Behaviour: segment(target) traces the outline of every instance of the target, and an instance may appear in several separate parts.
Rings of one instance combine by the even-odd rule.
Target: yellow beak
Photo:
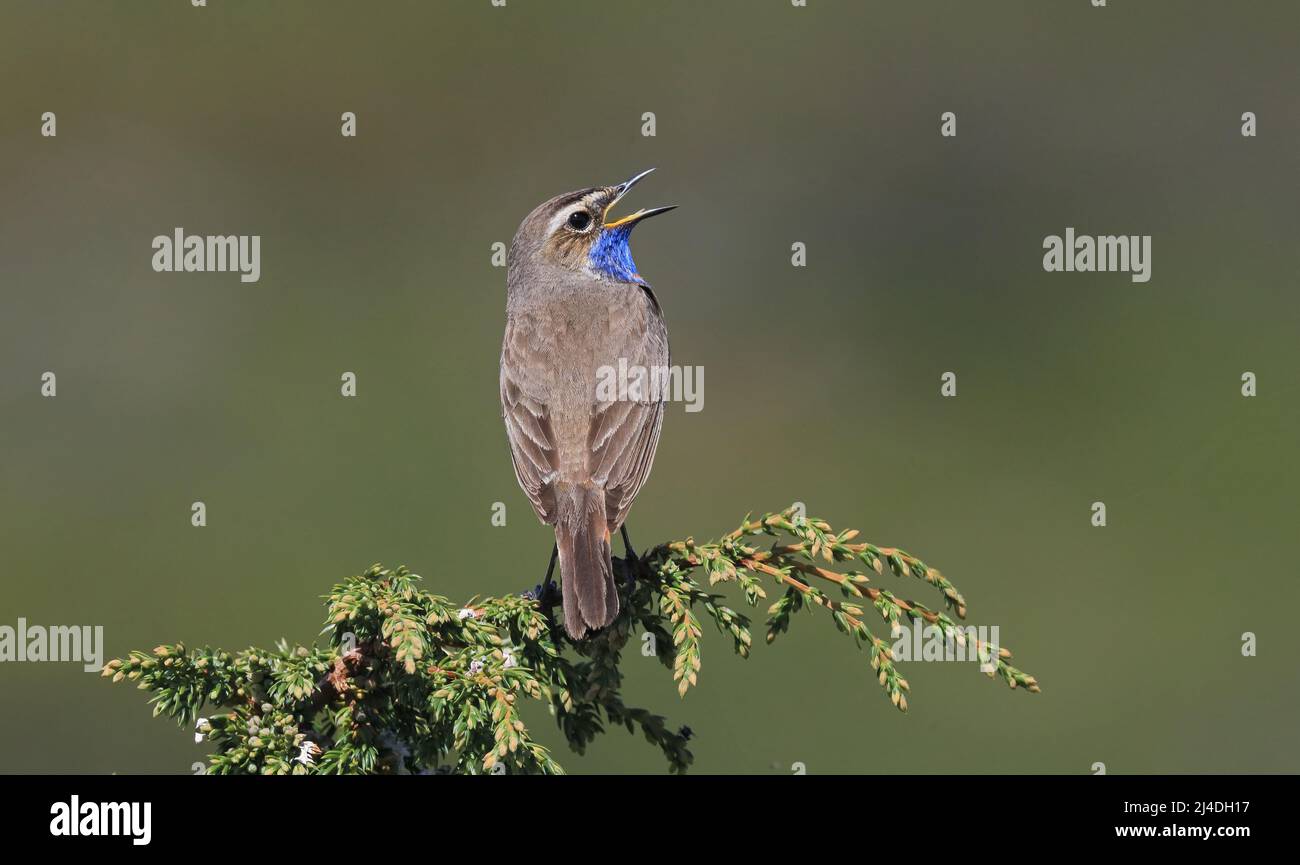
[[[632,214],[613,221],[607,221],[608,213],[635,184],[655,170],[653,168],[642,172],[613,188],[613,194],[602,215],[603,228],[607,229],[625,225],[630,225],[650,217],[676,209],[675,205],[639,210]]]

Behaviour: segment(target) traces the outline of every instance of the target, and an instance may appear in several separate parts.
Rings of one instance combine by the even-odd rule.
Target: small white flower
[[[472,675],[476,675],[481,672],[484,666],[482,660],[472,660],[469,666],[469,673]]]
[[[315,743],[308,741],[304,741],[300,746],[300,753],[293,760],[306,766],[315,766],[315,755],[319,753],[320,749]]]
[[[197,732],[209,724],[208,719],[204,717],[199,717],[195,723],[196,731],[194,735],[195,744],[201,743],[205,737],[205,732]]]
[[[468,618],[473,618],[475,614],[472,608],[463,608],[458,611],[457,616],[458,620],[464,620]]]
[[[507,647],[502,649],[504,658],[503,668],[507,669],[512,668],[517,666],[517,661],[512,649]]]

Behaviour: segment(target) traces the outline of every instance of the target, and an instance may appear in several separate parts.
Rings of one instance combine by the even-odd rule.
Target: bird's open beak
[[[676,208],[677,205],[666,206],[639,210],[634,213],[616,220],[603,222],[603,228],[607,229],[625,225],[629,226],[647,218],[667,212]],[[608,220],[608,213],[634,185],[656,169],[652,168],[638,174],[613,188],[613,194],[609,203],[606,207],[603,219]]]

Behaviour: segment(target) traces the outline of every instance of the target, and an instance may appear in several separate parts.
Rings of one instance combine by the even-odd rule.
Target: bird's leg
[[[553,547],[545,577],[540,589],[539,600],[548,608],[553,605],[554,600],[551,596],[554,590],[553,575],[557,560],[558,552],[558,545],[553,543]]]
[[[553,576],[558,554],[558,545],[554,545],[544,580],[536,590],[536,598],[548,622],[548,630],[555,632],[555,623],[552,616],[552,609],[555,602]]]
[[[624,561],[627,574],[629,592],[634,589],[639,570],[640,561],[631,544],[628,531],[625,522],[620,529],[622,538],[625,545],[625,557]]]
[[[625,550],[626,558],[636,559],[636,555],[631,544],[628,531],[625,522],[620,529],[622,539],[625,545]]]

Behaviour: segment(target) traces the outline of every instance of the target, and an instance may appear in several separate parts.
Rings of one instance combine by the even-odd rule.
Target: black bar
[[[484,843],[483,831],[497,825],[531,831],[543,820],[542,801],[582,801],[584,826],[627,827],[630,821],[647,832],[678,804],[727,834],[800,827],[813,832],[842,833],[870,846],[940,842],[951,852],[1010,850],[1030,840],[1039,850],[1068,852],[1080,844],[1181,851],[1192,844],[1217,851],[1258,840],[1285,844],[1297,788],[1296,776],[1002,776],[748,777],[739,785],[733,777],[697,776],[680,779],[649,777],[568,777],[545,780],[503,777],[271,778],[160,776],[0,776],[0,796],[12,804],[3,810],[6,837],[14,841],[65,846],[192,851],[197,839],[235,839],[247,831],[276,833],[294,849],[328,851],[345,836],[355,854],[364,855],[366,837],[383,835],[386,844],[431,843],[428,832],[441,825],[451,842]],[[134,845],[129,832],[112,837],[52,834],[61,813],[70,812],[74,795],[83,820],[114,816],[99,805],[118,803],[149,803],[149,843]]]

